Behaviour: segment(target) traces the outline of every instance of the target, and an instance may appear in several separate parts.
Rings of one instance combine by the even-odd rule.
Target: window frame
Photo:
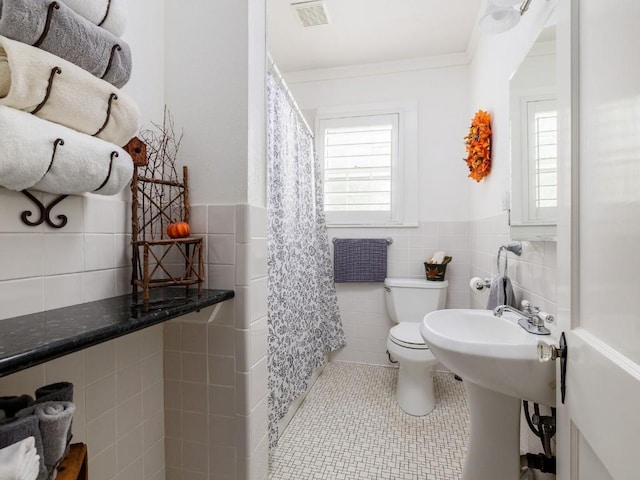
[[[417,179],[418,175],[417,154],[417,109],[415,104],[395,104],[379,104],[357,105],[318,109],[316,113],[314,122],[316,150],[319,156],[323,182],[325,165],[324,154],[324,125],[329,122],[358,124],[357,117],[374,117],[395,115],[397,119],[397,128],[394,134],[397,139],[396,156],[392,155],[391,212],[381,211],[324,211],[328,227],[416,227],[418,223],[418,198]]]
[[[511,167],[512,171],[512,222],[511,229],[532,225],[543,227],[556,225],[557,207],[535,207],[535,166],[530,157],[532,127],[529,122],[530,104],[550,102],[555,102],[556,100],[552,93],[541,92],[520,96],[517,100],[517,107],[516,114],[512,113],[512,122],[517,122],[512,131],[512,152],[517,152],[517,157],[512,157]],[[513,179],[519,179],[515,183]],[[541,231],[547,231],[542,227]]]
[[[546,222],[552,222],[556,220],[557,214],[557,176],[558,172],[557,165],[557,125],[555,130],[556,138],[556,169],[555,173],[556,179],[556,205],[546,207],[538,206],[539,199],[537,194],[539,175],[536,166],[536,161],[538,158],[535,152],[536,146],[536,137],[537,131],[535,125],[536,114],[549,109],[555,113],[556,123],[558,114],[557,103],[556,99],[546,95],[530,96],[524,100],[524,114],[522,120],[522,126],[524,142],[523,151],[524,158],[527,158],[528,180],[527,185],[528,203],[529,207],[528,216],[530,220]]]

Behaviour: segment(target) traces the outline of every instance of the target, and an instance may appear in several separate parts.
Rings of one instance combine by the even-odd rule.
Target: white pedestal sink
[[[421,333],[429,347],[441,363],[463,378],[469,400],[471,423],[471,435],[463,472],[462,480],[519,480],[520,403],[522,399],[555,407],[555,366],[553,362],[539,363],[537,355],[537,342],[541,337],[529,333],[517,324],[517,318],[506,313],[501,317],[494,316],[492,311],[478,310],[453,309],[435,311],[425,316],[420,328]],[[546,337],[544,341],[555,342],[555,338]]]

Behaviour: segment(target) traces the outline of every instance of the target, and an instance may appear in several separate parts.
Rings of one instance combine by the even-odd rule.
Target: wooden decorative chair
[[[131,185],[132,197],[132,288],[135,296],[141,288],[145,301],[149,300],[149,289],[155,287],[180,286],[189,287],[196,284],[201,291],[204,280],[203,238],[191,236],[184,238],[170,238],[167,234],[167,225],[181,221],[189,224],[190,216],[188,181],[188,169],[184,165],[182,182],[178,180],[177,172],[172,165],[152,169],[147,165],[146,146],[140,139],[133,139],[125,148],[134,160],[134,171]]]
[[[58,480],[88,480],[88,464],[87,445],[80,443],[72,444],[66,457],[57,468],[57,474],[55,478]]]

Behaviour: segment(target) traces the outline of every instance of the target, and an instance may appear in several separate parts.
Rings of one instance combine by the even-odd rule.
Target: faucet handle
[[[527,315],[536,315],[540,312],[540,308],[536,306],[532,306],[530,302],[527,300],[522,300],[521,303],[521,311]]]
[[[538,315],[539,317],[545,321],[543,322],[550,323],[554,323],[555,319],[554,315],[544,312],[540,311],[539,310]]]

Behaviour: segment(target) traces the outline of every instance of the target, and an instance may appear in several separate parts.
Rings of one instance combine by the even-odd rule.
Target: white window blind
[[[320,150],[324,171],[324,206],[328,216],[335,221],[356,222],[363,221],[386,222],[393,220],[398,192],[394,192],[398,174],[398,114],[388,114],[324,119],[320,121],[321,146]]]
[[[528,122],[529,174],[530,218],[543,219],[550,219],[556,217],[557,197],[557,108],[554,100],[540,100],[527,103]]]

